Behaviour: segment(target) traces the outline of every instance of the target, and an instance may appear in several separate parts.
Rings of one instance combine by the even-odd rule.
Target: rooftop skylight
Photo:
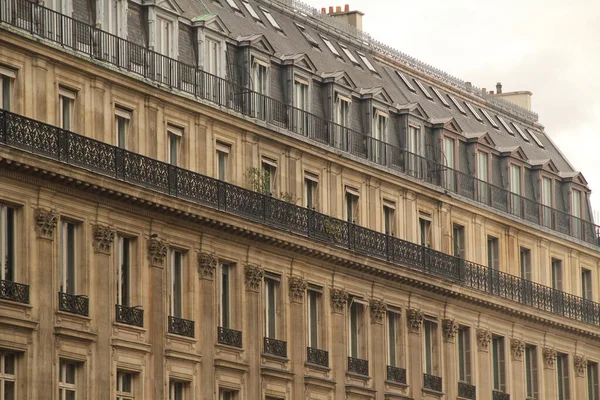
[[[464,115],[467,115],[466,111],[464,109],[460,104],[452,95],[448,94],[448,96],[459,111],[460,112]]]
[[[331,52],[335,55],[339,57],[341,57],[338,51],[337,50],[330,41],[326,37],[322,36],[321,37],[322,39]]]
[[[253,18],[258,21],[262,21],[261,20],[259,16],[249,2],[245,0],[242,0],[242,2],[245,7]]]
[[[229,6],[233,8],[234,10],[241,11],[237,4],[233,1],[235,0],[226,0]]]
[[[533,131],[528,128],[526,128],[526,130],[539,147],[544,148],[544,146],[542,143]]]
[[[480,109],[480,110],[484,115],[486,118],[494,128],[499,129],[499,127],[495,121],[492,118],[487,111],[481,108]]]
[[[511,123],[515,129],[519,134],[526,142],[530,142],[529,138],[527,137],[519,126],[513,122],[511,122]]]
[[[426,89],[423,85],[419,80],[413,78],[414,81],[419,87],[423,93],[428,99],[433,101],[433,97],[431,95]]]
[[[360,52],[357,52],[357,53],[363,62],[367,67],[370,71],[374,72],[378,72],[376,70],[370,61],[365,55]]]
[[[343,51],[350,60],[351,62],[355,64],[359,64],[358,60],[354,56],[348,48],[343,44],[339,43],[340,46]]]
[[[416,93],[416,90],[408,80],[404,74],[398,71],[396,71],[398,75],[402,80],[408,88],[411,91],[415,93]]]
[[[478,121],[483,123],[483,121],[480,115],[479,115],[471,104],[467,102],[465,102],[466,105],[469,109],[473,115]]]
[[[304,36],[309,43],[313,46],[319,48],[319,42],[307,32],[305,27],[301,25],[297,24],[296,25],[300,31]]]
[[[439,99],[440,99],[444,106],[450,108],[450,106],[448,102],[446,100],[438,90],[438,89],[432,86],[431,87],[431,88]]]
[[[278,30],[282,31],[282,29],[270,12],[270,11],[262,7],[260,7],[261,10],[271,25]]]
[[[508,133],[514,136],[514,132],[502,117],[498,116],[497,117],[498,119],[502,125],[506,130]]]

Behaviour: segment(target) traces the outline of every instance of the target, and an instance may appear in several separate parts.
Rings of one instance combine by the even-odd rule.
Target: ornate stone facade
[[[415,309],[408,309],[407,312],[407,319],[409,328],[412,333],[419,333],[423,322],[424,316],[423,312],[419,310]]]
[[[335,288],[331,288],[330,290],[331,306],[333,311],[339,313],[344,313],[345,309],[349,296],[348,292],[342,289]]]
[[[290,293],[289,293],[291,301],[299,302],[303,302],[305,293],[308,286],[307,282],[304,278],[296,276],[291,276],[289,279],[289,289]]]
[[[451,319],[443,319],[442,322],[442,332],[444,340],[448,342],[454,342],[454,340],[458,331],[459,325],[455,320]]]
[[[58,215],[50,210],[46,210],[40,208],[36,209],[34,214],[35,224],[35,230],[37,237],[50,240],[54,240],[54,233],[58,220]]]
[[[212,253],[204,252],[197,252],[198,273],[202,279],[209,279],[209,280],[213,279],[214,275],[217,265],[218,260],[216,256]]]
[[[484,329],[478,328],[476,333],[477,339],[478,347],[480,351],[487,352],[489,349],[489,345],[491,341],[492,337],[491,333],[488,329]]]
[[[383,300],[377,299],[371,299],[369,305],[371,318],[371,322],[381,324],[384,322],[387,309],[387,305]]]
[[[582,355],[575,355],[573,359],[574,361],[574,367],[576,375],[580,377],[584,377],[586,372],[587,366],[587,359]]]
[[[550,369],[554,369],[556,361],[557,354],[556,350],[552,348],[544,347],[542,352],[545,368]]]
[[[247,290],[254,291],[259,291],[262,282],[264,277],[264,269],[257,265],[247,264],[244,269],[245,275],[245,281]]]
[[[164,260],[167,255],[168,251],[168,245],[165,241],[158,238],[150,238],[147,243],[148,259],[151,266],[156,267],[163,267]]]
[[[513,359],[517,361],[522,361],[525,350],[525,344],[522,340],[514,338],[511,338],[510,343],[511,347],[511,351]]]
[[[103,254],[110,255],[116,232],[114,229],[108,226],[100,225],[93,225],[93,247],[95,252]]]

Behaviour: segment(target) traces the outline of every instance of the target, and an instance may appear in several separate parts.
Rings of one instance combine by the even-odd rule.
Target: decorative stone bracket
[[[245,281],[247,290],[252,291],[258,292],[260,289],[260,285],[264,277],[264,271],[261,267],[250,264],[245,265]]]
[[[148,260],[151,266],[161,268],[163,267],[163,263],[168,251],[168,246],[166,242],[160,239],[156,238],[150,238],[148,241],[147,251],[148,249]]]
[[[575,355],[574,358],[574,366],[576,374],[579,377],[584,377],[586,372],[587,366],[587,360],[585,356],[579,355]]]
[[[291,301],[294,302],[302,303],[304,299],[305,292],[308,286],[307,282],[304,278],[295,276],[291,276],[289,279],[289,293]]]
[[[492,338],[492,335],[490,331],[486,329],[477,329],[476,335],[477,337],[478,347],[480,351],[484,352],[488,352],[490,343]]]
[[[330,293],[332,310],[337,313],[343,313],[345,309],[349,296],[348,292],[342,289],[331,288]]]
[[[455,320],[451,319],[444,319],[443,321],[442,319],[443,336],[445,341],[450,342],[454,342],[454,340],[458,331],[459,326],[457,322]]]
[[[408,324],[409,328],[412,333],[419,333],[424,319],[424,314],[420,310],[414,309],[407,309],[407,316]]]
[[[58,215],[50,210],[46,210],[39,208],[34,211],[35,231],[38,238],[50,240],[54,240],[54,233],[58,220]]]
[[[202,252],[198,252],[197,254],[198,272],[201,279],[213,280],[214,274],[216,269],[218,258],[212,253]]]
[[[542,352],[544,361],[545,368],[548,369],[554,369],[555,364],[557,355],[557,353],[555,349],[544,347]]]
[[[112,246],[116,233],[114,229],[108,226],[100,225],[93,225],[93,245],[95,253],[110,255]]]
[[[524,352],[525,352],[525,344],[522,340],[514,338],[512,338],[510,342],[511,346],[511,350],[512,356],[515,361],[522,361]]]
[[[387,312],[387,307],[386,303],[382,300],[376,299],[371,299],[369,305],[371,317],[371,322],[378,324],[383,324],[385,318],[386,310]]]

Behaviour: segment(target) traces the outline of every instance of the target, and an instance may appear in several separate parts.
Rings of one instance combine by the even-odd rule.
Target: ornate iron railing
[[[369,369],[368,360],[361,359],[350,357],[348,357],[348,372],[350,372],[355,373],[360,375],[369,376]]]
[[[267,337],[264,337],[264,353],[274,355],[280,357],[287,358],[287,342]]]
[[[387,380],[396,383],[402,384],[406,384],[407,382],[406,369],[392,366],[387,366]]]
[[[474,400],[476,399],[476,387],[470,383],[459,381],[458,384],[458,397],[465,399],[469,399]]]
[[[545,206],[532,200],[513,195],[505,189],[493,186],[427,158],[411,153],[367,135],[248,89],[206,72],[193,65],[189,65],[163,55],[27,0],[0,0],[0,21],[30,34],[56,43],[98,61],[114,65],[121,70],[136,74],[142,77],[253,118],[258,119],[350,154],[396,170],[497,209],[594,245],[600,246],[600,227],[591,222]]]
[[[190,201],[271,226],[283,229],[331,245],[390,262],[400,267],[407,267],[541,310],[600,327],[600,304],[542,285],[406,241],[393,236],[378,232],[268,196],[177,167],[15,114],[0,110],[0,143],[93,171],[119,180],[149,188],[162,193]]]
[[[136,307],[130,307],[122,305],[117,304],[115,307],[116,311],[116,322],[136,326],[143,327],[144,323],[144,316],[143,309]]]
[[[13,301],[28,304],[29,302],[29,287],[28,285],[15,282],[7,280],[0,280],[0,299]]]
[[[423,386],[425,389],[434,390],[432,391],[442,392],[442,378],[437,376],[431,375],[424,373],[423,376]]]
[[[61,311],[63,311],[84,316],[89,316],[89,300],[87,296],[77,295],[66,293],[60,292],[58,293],[59,309]]]
[[[222,327],[218,327],[217,332],[217,337],[218,343],[235,347],[242,348],[243,343],[242,340],[242,332],[240,331]]]
[[[315,348],[307,347],[307,363],[309,363],[325,367],[329,367],[329,355],[327,351]]]
[[[168,316],[168,333],[170,333],[182,336],[193,338],[195,337],[195,322],[191,320],[187,320],[185,319],[172,316]]]
[[[510,395],[506,393],[501,391],[493,390],[492,395],[492,400],[510,400]]]

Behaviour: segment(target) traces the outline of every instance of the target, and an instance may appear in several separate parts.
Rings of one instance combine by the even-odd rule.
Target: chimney
[[[364,13],[357,11],[350,11],[350,7],[349,4],[345,4],[343,10],[341,6],[336,6],[334,14],[334,7],[332,6],[329,7],[329,15],[351,26],[352,26],[358,30],[362,31],[362,18],[364,15]]]
[[[342,11],[342,10],[341,6],[336,6],[336,13],[341,13]]]
[[[322,7],[321,10],[321,14],[326,14],[327,9],[325,8],[327,7]]]
[[[531,102],[532,92],[528,91],[501,92],[501,85],[499,84],[500,91],[494,96],[502,99],[514,104],[531,112]]]
[[[349,5],[350,4],[345,4],[344,8],[344,12],[350,12]]]
[[[334,12],[334,8],[333,6],[329,6],[329,14],[333,14]]]
[[[501,82],[497,82],[496,86],[496,90],[497,94],[502,94],[502,86]]]
[[[494,91],[492,90],[490,90],[489,93],[490,95],[494,95]]]

